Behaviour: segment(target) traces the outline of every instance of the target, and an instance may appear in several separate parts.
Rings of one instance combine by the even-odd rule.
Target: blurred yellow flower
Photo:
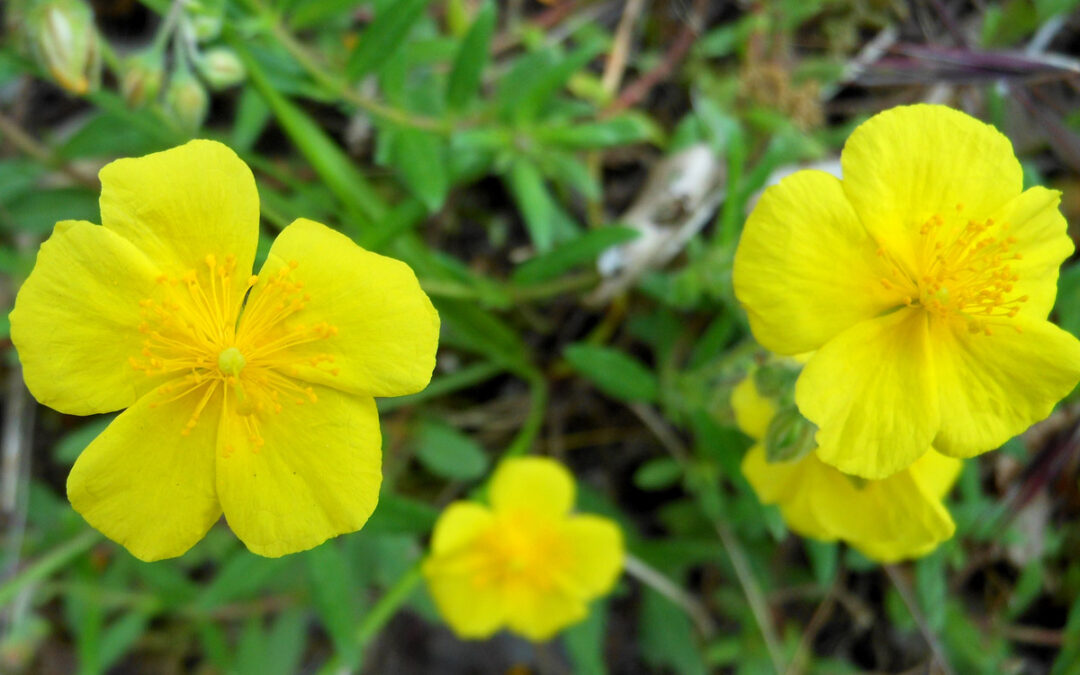
[[[914,463],[932,446],[950,456],[967,458],[994,448],[1045,416],[1080,381],[1080,341],[1046,321],[1055,299],[1058,268],[1074,249],[1058,206],[1059,193],[1039,187],[1022,190],[1022,172],[1008,139],[989,126],[944,106],[918,105],[895,108],[872,117],[853,132],[841,155],[843,181],[821,171],[799,171],[767,190],[747,221],[734,261],[735,293],[747,311],[755,338],[766,348],[783,355],[817,350],[798,380],[795,399],[801,412],[818,427],[819,458],[843,471],[868,478],[884,478]]]
[[[587,617],[587,602],[610,591],[623,567],[622,533],[614,522],[598,516],[570,513],[576,496],[573,476],[558,462],[545,458],[531,457],[505,460],[495,472],[490,485],[491,508],[472,502],[456,501],[441,514],[433,532],[430,554],[422,568],[430,592],[445,620],[459,637],[470,639],[486,638],[503,627],[534,641],[546,641],[562,629]]]
[[[20,290],[11,317],[11,331],[29,389],[39,401],[67,414],[87,415],[125,409],[78,458],[68,478],[68,499],[89,523],[144,561],[179,556],[200,540],[222,513],[237,536],[255,553],[272,557],[313,547],[328,538],[360,528],[376,506],[381,478],[380,431],[373,396],[403,395],[425,388],[433,368],[439,326],[438,315],[406,264],[362,250],[348,238],[318,223],[299,219],[280,233],[257,277],[251,274],[259,231],[259,200],[251,171],[230,149],[216,142],[196,141],[142,158],[120,159],[101,169],[101,225],[72,221],[59,222],[40,250],[34,270]]]
[[[749,450],[742,463],[742,471],[763,503],[776,504],[789,527],[800,535],[824,541],[843,540],[870,558],[884,563],[919,557],[928,553],[953,535],[955,526],[942,501],[957,479],[963,462],[931,450],[906,469],[881,480],[865,480],[847,475],[819,460],[815,451],[789,461],[768,461],[764,438],[776,411],[776,403],[760,394],[752,375],[739,384],[733,392],[731,401],[738,426],[758,442]]]

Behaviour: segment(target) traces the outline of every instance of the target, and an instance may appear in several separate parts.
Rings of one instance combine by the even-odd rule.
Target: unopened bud
[[[781,462],[792,461],[802,458],[816,448],[815,438],[817,427],[799,413],[798,409],[793,405],[779,411],[770,422],[765,439],[766,460],[770,462]]]
[[[153,49],[128,57],[123,64],[120,83],[122,92],[129,105],[137,107],[156,98],[161,88],[164,75],[163,59],[160,51]]]
[[[205,43],[215,39],[220,35],[224,20],[224,4],[222,0],[189,0],[185,6],[188,22],[198,43]]]
[[[80,0],[49,0],[34,7],[29,16],[27,24],[32,52],[41,66],[47,69],[60,86],[76,94],[84,94],[96,88],[100,81],[101,67],[100,50],[91,8]]]
[[[208,94],[198,79],[185,68],[174,72],[165,94],[165,106],[175,120],[188,132],[195,132],[200,128],[207,114],[209,102]]]
[[[199,58],[198,67],[201,74],[208,84],[215,90],[221,90],[241,83],[246,78],[246,72],[243,64],[234,52],[226,47],[216,47],[207,51]]]

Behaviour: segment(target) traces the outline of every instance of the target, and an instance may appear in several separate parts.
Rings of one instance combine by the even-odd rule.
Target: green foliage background
[[[7,309],[55,220],[98,219],[96,169],[116,157],[141,155],[203,136],[224,141],[254,168],[263,205],[262,256],[278,230],[301,215],[336,227],[364,246],[410,263],[441,313],[443,329],[438,369],[427,391],[381,402],[386,480],[378,509],[363,531],[276,561],[252,556],[220,523],[189,555],[164,563],[142,564],[88,528],[62,497],[66,470],[109,420],[64,417],[27,399],[10,344],[6,352],[5,425],[23,451],[5,462],[4,556],[0,589],[0,672],[98,673],[503,672],[515,664],[537,672],[614,673],[926,672],[1080,673],[1080,502],[1075,403],[1066,401],[1049,431],[1030,434],[967,466],[949,502],[958,535],[922,561],[883,569],[844,547],[789,536],[776,510],[760,505],[737,468],[749,441],[733,427],[727,397],[756,351],[730,286],[730,262],[748,203],[777,168],[834,157],[853,126],[879,108],[926,98],[932,87],[948,82],[948,102],[967,107],[1015,137],[1030,180],[1064,189],[1066,217],[1080,216],[1080,164],[1061,137],[1080,143],[1075,91],[1042,90],[1060,98],[1052,147],[1034,131],[1048,123],[1015,104],[1026,82],[914,67],[881,88],[861,85],[853,68],[873,37],[896,30],[901,41],[948,45],[967,35],[961,50],[1019,48],[1056,21],[1062,51],[1080,46],[1074,0],[914,3],[865,0],[783,0],[757,3],[665,2],[398,0],[200,0],[174,11],[166,0],[94,3],[106,75],[101,86],[79,96],[57,88],[28,44],[36,35],[11,2],[0,60],[0,299]],[[528,452],[556,455],[576,471],[581,509],[609,515],[623,525],[633,562],[614,593],[554,643],[537,648],[503,635],[487,644],[453,642],[418,581],[417,564],[439,509],[479,487],[499,457]],[[600,253],[637,235],[618,221],[659,159],[698,144],[719,158],[724,200],[671,264],[648,269],[628,290],[598,304],[588,297],[602,281],[595,264]],[[178,22],[202,25],[211,35],[162,53],[166,89],[182,78],[183,49],[227,49],[244,69],[236,83],[214,89],[205,72],[191,82],[209,96],[209,110],[178,106],[164,95],[131,106],[120,91],[131,57]],[[1080,266],[1064,269],[1056,318],[1080,333]],[[602,79],[615,67],[624,74],[621,87]],[[631,14],[629,41],[617,28]],[[627,62],[612,55],[629,44]]]

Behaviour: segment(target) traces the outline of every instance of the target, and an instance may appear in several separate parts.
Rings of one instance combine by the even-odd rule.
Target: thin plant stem
[[[682,609],[694,623],[703,637],[710,638],[715,632],[715,625],[707,609],[698,601],[661,573],[637,557],[627,552],[624,559],[624,569],[626,573],[654,590]]]
[[[101,540],[101,535],[97,531],[88,529],[58,546],[26,566],[17,574],[10,579],[0,584],[0,607],[4,606],[19,594],[23,588],[47,578],[53,573],[84,552]]]

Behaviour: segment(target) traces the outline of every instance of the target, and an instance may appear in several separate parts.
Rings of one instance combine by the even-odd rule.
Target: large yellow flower
[[[870,558],[884,563],[919,557],[928,553],[953,535],[955,526],[942,501],[957,479],[963,462],[930,450],[909,467],[881,480],[865,480],[846,475],[821,461],[815,451],[789,461],[769,461],[763,440],[776,411],[776,403],[760,394],[751,375],[734,388],[731,401],[738,426],[758,442],[749,450],[742,463],[742,471],[762,503],[776,504],[789,527],[800,535],[824,541],[843,540]]]
[[[490,485],[491,508],[468,501],[453,502],[441,515],[433,532],[430,556],[424,561],[423,572],[433,599],[451,628],[462,638],[475,639],[488,637],[504,626],[533,641],[547,641],[560,630],[587,617],[587,602],[610,591],[622,569],[623,547],[621,532],[614,522],[598,516],[569,514],[575,499],[574,477],[555,460],[532,457],[506,460],[497,468]]]
[[[949,456],[968,457],[992,449],[1047,415],[1080,379],[1080,341],[1046,321],[1055,299],[1058,267],[1073,250],[1055,192],[1037,186],[1023,192],[1021,168],[1007,139],[991,127],[943,106],[918,105],[896,108],[877,115],[853,131],[842,153],[843,180],[819,171],[800,171],[767,190],[747,221],[734,263],[735,293],[748,312],[753,335],[768,349],[786,355],[817,350],[797,381],[796,401],[803,414],[818,426],[819,458],[850,474],[881,479],[913,463],[932,446]]]
[[[101,170],[101,226],[72,220],[58,223],[18,295],[10,322],[28,387],[38,400],[64,413],[84,415],[125,409],[78,458],[68,478],[69,501],[93,526],[144,561],[179,556],[197,542],[223,512],[231,528],[252,552],[273,557],[309,548],[330,537],[361,528],[376,505],[381,479],[380,431],[373,396],[403,395],[425,388],[434,366],[439,317],[407,265],[363,250],[341,234],[312,221],[298,220],[281,232],[257,276],[251,274],[259,228],[258,196],[251,171],[231,150],[216,142],[197,141],[145,157],[115,161]]]

